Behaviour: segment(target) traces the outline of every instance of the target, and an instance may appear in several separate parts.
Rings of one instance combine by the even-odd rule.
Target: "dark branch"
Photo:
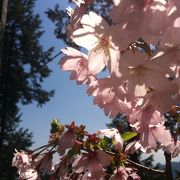
[[[133,165],[137,168],[139,169],[143,169],[145,171],[154,173],[159,174],[164,174],[165,176],[165,170],[160,170],[151,168],[140,164],[135,162],[128,159],[127,158],[127,162]]]
[[[172,171],[171,158],[171,154],[169,154],[166,152],[164,152],[164,154],[166,162],[166,168],[165,166],[166,174],[166,180],[173,180]]]

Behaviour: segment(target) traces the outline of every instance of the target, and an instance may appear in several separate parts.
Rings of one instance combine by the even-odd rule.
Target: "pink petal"
[[[119,58],[120,54],[119,56],[119,51],[113,48],[109,48],[110,61],[109,59],[108,63],[108,67],[111,74],[112,74],[112,73],[117,71],[119,59],[120,57]]]
[[[101,163],[103,167],[106,167],[110,165],[111,163],[112,157],[108,154],[101,150],[96,150],[96,156]]]
[[[94,158],[90,160],[88,164],[88,168],[87,166],[89,172],[91,173],[92,177],[99,179],[100,178],[104,176],[104,174],[102,164],[96,159]]]

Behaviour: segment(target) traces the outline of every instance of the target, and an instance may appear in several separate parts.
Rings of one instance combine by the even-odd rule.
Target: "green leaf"
[[[109,138],[105,136],[104,137],[100,142],[100,144],[101,148],[106,149],[110,147],[111,144],[112,146],[112,139]]]
[[[51,124],[51,131],[50,129],[51,134],[59,132],[57,133],[60,133],[64,131],[64,126],[60,124],[61,123],[57,120],[59,119],[53,119],[52,123]]]
[[[126,141],[127,141],[135,137],[136,135],[137,137],[137,133],[136,132],[129,131],[125,132],[122,136],[123,140]]]

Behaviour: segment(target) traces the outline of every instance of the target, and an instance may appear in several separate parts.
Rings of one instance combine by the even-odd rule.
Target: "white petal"
[[[91,50],[94,46],[95,48],[95,46],[99,40],[98,39],[95,35],[95,34],[91,32],[86,29],[81,28],[77,30],[73,33],[73,38],[72,38],[74,42],[78,45],[87,49],[87,50]]]
[[[90,73],[95,74],[96,74],[102,71],[105,66],[104,59],[107,57],[105,57],[103,48],[99,47],[101,48],[95,48],[90,51],[89,54],[88,61],[89,59],[88,68],[90,72]]]

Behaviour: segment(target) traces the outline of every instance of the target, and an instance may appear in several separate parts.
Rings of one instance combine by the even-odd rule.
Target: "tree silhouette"
[[[42,86],[42,81],[49,76],[51,71],[47,65],[52,59],[50,58],[53,48],[49,48],[48,50],[44,51],[42,46],[39,41],[43,33],[41,26],[41,21],[39,15],[32,12],[35,5],[35,0],[9,0],[8,5],[7,18],[3,41],[1,49],[3,53],[0,74],[0,145],[0,179],[13,179],[14,175],[11,167],[10,169],[14,148],[21,149],[26,149],[32,145],[32,134],[27,131],[29,130],[17,129],[21,120],[21,116],[19,112],[18,102],[26,105],[36,101],[38,106],[41,106],[50,100],[54,93],[54,91],[46,91]]]

